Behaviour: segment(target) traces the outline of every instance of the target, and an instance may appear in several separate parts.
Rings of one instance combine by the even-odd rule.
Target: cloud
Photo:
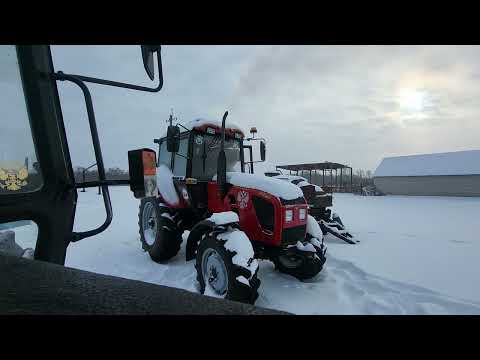
[[[91,86],[107,166],[126,167],[126,153],[129,149],[147,146],[154,148],[152,140],[162,132],[172,106],[182,122],[199,116],[220,118],[227,108],[230,112],[230,120],[248,129],[255,125],[268,141],[268,157],[270,163],[334,161],[373,170],[384,156],[408,154],[417,152],[450,151],[467,147],[479,148],[480,144],[471,133],[480,131],[478,106],[480,63],[480,46],[164,46],[162,50],[165,84],[160,94],[137,93],[125,90]],[[54,46],[54,66],[64,71],[150,85],[144,72],[138,46]],[[92,162],[93,154],[81,92],[72,85],[59,84],[61,98],[75,166]],[[399,100],[399,92],[407,89],[425,92],[427,100],[421,112],[406,111]],[[469,134],[461,135],[461,127],[468,127]]]

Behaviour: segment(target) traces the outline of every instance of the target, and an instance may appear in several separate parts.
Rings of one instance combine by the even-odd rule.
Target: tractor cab
[[[168,136],[153,141],[158,144],[158,162],[156,166],[165,165],[171,169],[176,179],[183,179],[187,178],[199,181],[210,181],[217,173],[217,161],[221,148],[221,125],[214,121],[209,121],[201,119],[196,119],[182,127],[183,131],[178,133],[174,143],[169,147],[169,140]],[[245,167],[244,154],[242,150],[244,141],[244,134],[239,128],[233,127],[225,128],[225,134],[224,149],[226,157],[226,170],[230,172],[244,172]]]
[[[260,140],[260,153],[261,161],[265,161],[265,140],[261,138],[246,138],[244,133],[238,126],[230,124],[224,128],[224,138],[222,138],[222,122],[214,120],[209,120],[198,118],[183,125],[169,126],[166,134],[161,138],[153,140],[158,146],[157,172],[159,177],[166,172],[165,167],[170,170],[176,192],[180,195],[178,203],[169,203],[173,208],[185,208],[208,209],[208,203],[212,204],[214,198],[212,188],[219,187],[214,191],[219,192],[224,185],[226,191],[231,187],[228,183],[218,186],[218,180],[219,173],[254,173],[253,164],[259,161],[254,161],[251,142]],[[220,153],[224,154],[224,164],[219,164]],[[173,122],[173,115],[170,115],[169,123]],[[160,192],[166,189],[159,186]],[[161,178],[158,182],[165,183]]]

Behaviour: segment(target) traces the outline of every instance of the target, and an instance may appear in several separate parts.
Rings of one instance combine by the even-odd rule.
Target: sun
[[[401,109],[405,111],[412,112],[422,112],[425,106],[426,99],[426,95],[423,91],[412,89],[402,89],[399,94],[398,101]]]

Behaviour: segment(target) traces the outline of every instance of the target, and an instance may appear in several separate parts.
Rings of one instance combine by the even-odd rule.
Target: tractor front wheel
[[[196,260],[197,279],[200,285],[200,293],[211,296],[246,303],[253,304],[256,300],[258,296],[258,289],[260,282],[257,276],[258,270],[258,266],[255,259],[248,259],[249,264],[255,263],[256,266],[249,269],[235,262],[234,257],[241,258],[245,254],[239,254],[235,251],[228,250],[225,246],[226,241],[217,238],[218,234],[212,233],[204,235],[197,249]]]
[[[142,199],[139,211],[139,225],[140,239],[144,250],[148,252],[152,260],[156,262],[164,262],[175,256],[179,251],[182,240],[182,235],[175,223],[168,208],[159,206],[157,199],[153,197]]]
[[[290,275],[300,280],[306,280],[314,277],[321,271],[325,262],[325,258],[322,254],[321,257],[316,254],[310,255],[306,255],[299,251],[293,254],[282,254],[273,259],[276,269],[283,273]]]

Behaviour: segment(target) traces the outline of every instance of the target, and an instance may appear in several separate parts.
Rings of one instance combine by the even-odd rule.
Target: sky
[[[145,147],[156,149],[152,141],[164,132],[172,108],[181,123],[200,117],[220,119],[225,110],[229,110],[229,120],[241,126],[247,133],[253,125],[258,129],[258,135],[267,139],[267,161],[261,168],[268,169],[280,164],[329,161],[343,163],[353,167],[374,171],[383,157],[439,152],[480,149],[480,100],[480,46],[237,46],[184,46],[164,45],[162,49],[164,88],[158,93],[145,93],[90,84],[106,167],[128,168],[127,150]],[[143,68],[139,46],[51,46],[55,68],[65,72],[153,86]],[[95,162],[82,93],[76,86],[68,83],[58,83],[59,91],[74,166],[87,166]]]

